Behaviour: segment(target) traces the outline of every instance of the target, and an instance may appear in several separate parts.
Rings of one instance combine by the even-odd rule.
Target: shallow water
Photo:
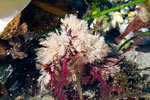
[[[114,100],[116,99],[121,100],[125,98],[128,100],[148,100],[142,98],[149,98],[149,85],[150,79],[149,68],[150,64],[149,60],[150,53],[145,45],[139,47],[138,45],[124,54],[119,55],[128,49],[128,47],[124,47],[118,54],[117,49],[120,46],[115,43],[115,37],[118,37],[134,19],[137,13],[134,5],[106,14],[86,22],[83,21],[83,17],[87,17],[104,10],[106,10],[134,0],[87,0],[87,2],[80,0],[70,1],[72,0],[37,0],[40,2],[32,2],[28,5],[29,1],[30,0],[0,0],[0,5],[2,9],[0,9],[0,25],[5,26],[2,22],[7,16],[13,13],[17,10],[19,12],[23,9],[21,17],[19,20],[19,24],[12,23],[8,28],[8,33],[12,32],[13,36],[6,40],[0,39],[0,100],[52,100],[56,99],[65,100],[82,100],[80,96],[82,90],[84,100],[99,99]],[[64,19],[61,14],[55,13],[57,11],[62,13],[75,14],[79,19],[75,17],[66,17],[61,23],[60,18]],[[129,17],[129,12],[136,14]],[[132,40],[129,46],[135,43]],[[15,28],[9,28],[15,25]],[[26,9],[23,8],[27,5]]]

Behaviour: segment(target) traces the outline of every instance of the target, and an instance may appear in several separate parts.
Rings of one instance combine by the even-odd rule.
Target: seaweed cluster
[[[62,0],[33,0],[25,10],[20,14],[19,14],[9,23],[0,36],[0,74],[2,74],[0,85],[0,96],[2,100],[6,99],[10,96],[10,100],[16,98],[16,100],[45,100],[49,99],[62,100],[117,100],[115,99],[124,100],[124,99],[131,100],[136,100],[150,97],[149,92],[149,76],[142,71],[149,69],[147,67],[138,65],[128,62],[126,62],[129,57],[127,55],[123,55],[133,48],[132,46],[121,54],[118,53],[116,49],[117,44],[112,41],[115,38],[116,42],[120,42],[120,39],[133,31],[135,36],[126,41],[129,42],[133,39],[135,44],[140,45],[146,45],[150,40],[148,36],[140,37],[141,36],[150,34],[149,32],[141,34],[140,28],[149,28],[149,0],[136,0],[132,1],[120,0],[73,0],[74,1],[67,0],[67,3]],[[74,15],[64,16],[70,12],[73,12],[79,10],[77,13],[80,18],[82,14],[84,20],[79,19]],[[149,55],[145,52],[142,57],[139,53],[132,51],[137,54],[136,57],[140,57],[136,60],[137,62]],[[60,23],[61,20],[62,24],[59,29],[54,32],[47,32],[55,27]],[[136,8],[137,12],[137,16],[135,11],[130,12],[128,11],[135,10],[133,5],[132,9],[130,5],[135,4],[140,3],[138,8]],[[88,23],[85,20],[90,20],[94,19],[90,27],[94,29],[90,31]],[[129,24],[125,30],[126,31],[120,31],[122,26],[128,23]],[[118,51],[122,50],[122,46],[127,42],[125,42],[119,47]],[[34,35],[33,33],[40,33],[42,32],[46,32],[38,35]],[[88,6],[86,14],[84,14],[87,5]],[[116,7],[119,3],[126,3],[123,4]],[[122,34],[116,38],[115,37],[122,32]],[[145,59],[142,64],[149,60]],[[60,20],[59,17],[66,17]],[[133,55],[130,59],[135,59]],[[7,65],[9,67],[3,70]],[[140,70],[138,69],[144,67],[145,68]],[[70,7],[69,4],[73,4]],[[113,12],[115,10],[119,11]],[[69,7],[73,8],[69,9]]]
[[[88,26],[86,21],[83,21],[76,18],[76,16],[70,15],[71,16],[65,18],[62,22],[63,23],[61,27],[62,29],[61,33],[50,33],[48,37],[46,39],[42,39],[40,43],[44,47],[37,49],[37,67],[41,69],[41,74],[42,74],[38,80],[41,86],[41,89],[45,90],[45,89],[49,87],[53,88],[55,97],[61,99],[61,100],[68,99],[70,98],[64,97],[63,91],[65,87],[67,87],[71,84],[76,84],[78,88],[73,91],[77,90],[79,94],[78,99],[83,100],[82,89],[82,85],[93,84],[97,80],[100,84],[100,89],[98,93],[99,97],[103,98],[104,94],[105,96],[114,91],[119,91],[121,87],[115,87],[107,85],[107,81],[106,83],[107,78],[112,77],[118,72],[119,72],[119,64],[122,60],[116,57],[115,58],[111,57],[106,57],[110,51],[110,49],[105,42],[103,37],[100,37],[89,34]]]

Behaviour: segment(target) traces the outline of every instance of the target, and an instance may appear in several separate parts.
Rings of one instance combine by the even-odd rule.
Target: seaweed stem
[[[77,70],[76,70],[74,67],[76,76],[77,80],[76,78],[77,88],[79,95],[80,100],[84,100],[83,97],[82,88],[81,87],[80,76]]]
[[[125,41],[122,45],[120,45],[117,51],[118,53],[122,48],[122,47],[132,40],[139,37],[143,36],[147,36],[150,35],[150,32],[145,32],[147,33],[143,33],[135,35],[129,39]]]

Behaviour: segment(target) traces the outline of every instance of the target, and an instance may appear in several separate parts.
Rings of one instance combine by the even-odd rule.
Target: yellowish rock
[[[25,100],[24,97],[20,96],[19,96],[14,100]]]
[[[128,13],[128,19],[131,21],[133,21],[136,15],[136,14],[137,13],[132,11]]]

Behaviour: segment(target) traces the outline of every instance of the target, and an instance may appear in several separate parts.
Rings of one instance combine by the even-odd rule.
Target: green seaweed
[[[113,8],[99,12],[97,14],[83,18],[83,19],[87,21],[90,20],[91,20],[100,16],[110,13],[110,12],[118,10],[123,8],[129,6],[140,3],[141,2],[148,1],[146,0],[134,0],[134,1],[123,4]]]
[[[91,8],[91,12],[93,16],[94,15],[96,14],[100,11],[100,7],[98,7],[99,3],[94,3]]]
[[[139,37],[146,36],[150,35],[150,32],[147,32],[143,33],[135,35],[129,39],[124,42],[125,43],[121,44],[117,50],[118,53],[128,42],[129,42],[134,39]]]
[[[96,9],[95,6],[94,9],[90,9],[95,11],[96,10],[96,14],[83,18],[83,20],[87,20],[85,21],[91,20],[100,16],[110,13],[110,12],[118,10],[123,8],[129,6],[140,3],[141,2],[148,1],[146,0],[134,0],[134,1],[123,4],[113,8],[107,9],[109,10],[99,11],[99,12],[97,11],[101,8]],[[42,37],[46,35],[50,32],[54,32],[56,30],[52,30],[50,31],[36,35],[34,38],[36,39],[40,39]],[[60,29],[60,28],[59,27],[59,29]]]

